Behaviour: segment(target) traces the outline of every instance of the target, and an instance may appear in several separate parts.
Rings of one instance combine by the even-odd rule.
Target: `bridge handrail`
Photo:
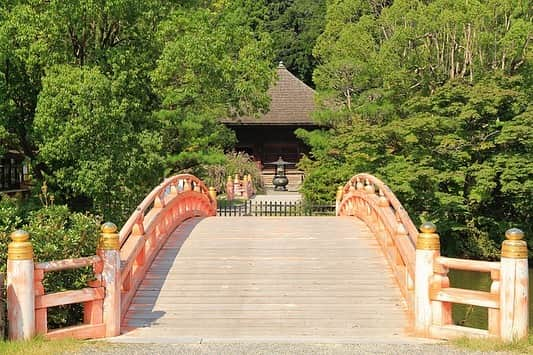
[[[98,254],[93,256],[65,259],[53,261],[34,263],[35,323],[35,332],[38,334],[44,334],[50,339],[56,339],[66,337],[76,337],[80,338],[91,337],[101,337],[105,336],[105,325],[102,318],[102,309],[105,290],[102,281],[103,259]],[[94,275],[94,280],[88,282],[88,287],[77,290],[73,290],[51,293],[46,293],[43,285],[43,281],[45,273],[76,269],[83,268],[83,267],[92,266]],[[82,303],[83,307],[84,321],[82,325],[73,326],[51,330],[48,329],[47,309],[51,307],[67,305],[77,303]]]
[[[137,208],[118,234],[116,225],[109,223],[103,224],[96,255],[85,257],[35,263],[29,232],[16,231],[11,234],[12,241],[8,248],[7,275],[7,296],[10,340],[28,339],[37,334],[43,334],[48,338],[99,338],[120,335],[120,323],[137,288],[156,255],[168,237],[180,223],[191,217],[216,215],[216,191],[212,188],[208,189],[201,180],[191,174],[181,174],[166,179],[149,193]],[[92,266],[96,278],[88,283],[88,287],[80,289],[46,294],[43,285],[45,273]],[[47,308],[81,302],[84,307],[84,324],[49,331],[47,321]]]
[[[74,258],[65,259],[45,262],[35,263],[35,270],[43,270],[44,273],[49,272],[80,268],[94,265],[103,261],[99,255],[93,255],[93,256]]]
[[[137,289],[153,260],[168,237],[180,223],[189,218],[196,216],[216,216],[216,194],[212,188],[208,189],[201,180],[191,174],[179,174],[166,179],[149,193],[133,213],[119,233],[120,274],[118,275],[122,291],[120,313],[124,317]]]
[[[137,207],[133,213],[121,229],[119,233],[119,237],[120,245],[122,246],[131,234],[132,230],[139,220],[144,217],[148,209],[153,205],[157,198],[162,199],[164,198],[163,194],[171,192],[169,190],[176,189],[175,193],[180,192],[179,183],[183,181],[183,185],[182,189],[185,190],[187,185],[190,186],[190,190],[200,192],[207,196],[212,203],[216,204],[216,199],[208,192],[210,191],[200,179],[193,175],[189,174],[179,174],[165,179],[162,183],[154,188]]]
[[[349,192],[350,186],[356,186],[358,181],[363,182],[367,182],[378,188],[378,191],[381,191],[395,211],[408,233],[408,234],[414,246],[416,242],[418,234],[418,230],[414,223],[401,203],[388,185],[373,175],[366,173],[361,173],[352,177],[344,187],[345,193]]]
[[[466,271],[485,272],[489,273],[492,272],[499,272],[501,266],[501,262],[496,262],[476,260],[467,259],[453,258],[440,256],[436,258],[436,264],[441,267],[449,269]]]
[[[337,195],[337,215],[356,216],[363,220],[374,233],[395,275],[403,295],[414,318],[415,333],[421,337],[447,338],[464,336],[487,337],[496,337],[508,342],[528,337],[528,273],[527,250],[523,232],[513,228],[506,232],[507,240],[502,243],[501,262],[493,262],[443,257],[440,253],[440,238],[436,232],[436,227],[431,223],[424,223],[420,228],[420,234],[403,207],[391,190],[380,180],[369,174],[357,174],[349,180],[347,184],[339,188]],[[484,330],[462,326],[454,325],[452,318],[452,303],[457,303],[488,308],[488,330]],[[448,275],[448,269],[490,273],[492,283],[489,292],[451,287]],[[405,243],[405,237],[409,237],[409,243]]]
[[[414,305],[415,248],[418,232],[414,224],[401,204],[389,187],[376,177],[366,173],[354,175],[338,192],[336,205],[337,209],[337,215],[354,215],[364,220],[376,235],[379,242],[393,270],[396,279],[409,308],[412,310]]]

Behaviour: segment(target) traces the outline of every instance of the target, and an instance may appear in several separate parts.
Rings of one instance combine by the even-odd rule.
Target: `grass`
[[[47,340],[42,337],[38,337],[27,341],[0,341],[0,354],[11,355],[51,355],[62,354],[62,353],[75,351],[81,349],[84,344],[82,341],[72,339],[52,340]]]
[[[491,352],[511,352],[523,354],[533,354],[533,333],[531,330],[527,340],[513,342],[511,343],[506,343],[496,339],[485,339],[463,338],[456,339],[451,341],[450,344],[454,345],[461,348],[474,351]]]

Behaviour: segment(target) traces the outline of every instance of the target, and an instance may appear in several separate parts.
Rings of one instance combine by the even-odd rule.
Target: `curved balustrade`
[[[116,226],[111,223],[103,224],[97,255],[81,258],[34,263],[32,246],[28,233],[20,230],[11,234],[13,241],[8,248],[7,281],[9,332],[10,339],[25,339],[42,332],[49,337],[66,337],[91,338],[115,336],[120,333],[121,320],[126,313],[134,295],[156,255],[171,233],[185,220],[197,216],[216,216],[216,194],[213,188],[208,189],[199,179],[191,175],[184,174],[168,178],[151,192],[137,208],[118,234]],[[413,318],[415,331],[419,336],[445,338],[460,336],[491,336],[510,341],[527,337],[528,325],[528,277],[527,246],[520,230],[512,229],[506,232],[507,240],[503,242],[501,262],[489,262],[448,258],[440,256],[440,241],[434,225],[426,222],[419,232],[394,194],[382,181],[369,174],[357,174],[337,192],[336,210],[338,216],[354,216],[364,220],[376,237],[391,267]],[[42,282],[45,272],[92,266],[95,276],[86,289],[45,294]],[[71,303],[84,303],[84,324],[48,332],[46,314],[47,308]],[[453,325],[451,315],[452,302],[488,308],[489,321],[488,331]],[[449,287],[448,269],[455,269],[490,273],[492,281],[490,292]]]
[[[13,241],[9,246],[7,273],[9,328],[9,339],[27,339],[37,334],[43,334],[50,338],[74,337],[79,338],[96,338],[114,336],[120,334],[120,320],[127,310],[136,290],[158,252],[170,234],[186,219],[198,216],[216,216],[216,192],[212,188],[208,189],[200,179],[188,174],[182,174],[166,179],[150,193],[136,209],[118,234],[115,224],[109,223],[103,224],[99,245],[95,255],[87,257],[35,263],[29,234],[23,231],[14,232],[11,236]],[[45,273],[78,268],[93,266],[95,277],[86,288],[46,294],[42,282]],[[84,306],[84,324],[49,331],[47,323],[47,308],[81,302]]]
[[[102,309],[104,296],[104,288],[101,281],[101,275],[103,268],[103,260],[99,255],[93,256],[38,263],[34,263],[35,313],[35,333],[45,335],[50,339],[54,339],[67,337],[88,338],[99,338],[105,336],[105,325],[103,321]],[[82,268],[83,267],[92,266],[94,274],[94,280],[89,282],[88,287],[78,290],[72,290],[46,294],[43,285],[43,281],[45,273]],[[80,325],[52,330],[48,330],[47,309],[51,307],[79,303],[83,304],[84,322]]]
[[[217,207],[214,191],[207,188],[203,182],[193,175],[181,174],[166,179],[149,194],[140,204],[121,230],[119,234],[121,267],[120,272],[122,289],[121,306],[121,314],[124,316],[135,293],[147,270],[160,249],[172,232],[185,220],[197,216],[215,216]]]
[[[374,233],[383,250],[394,273],[414,319],[414,330],[418,336],[448,339],[461,336],[480,337],[496,337],[508,342],[528,337],[528,275],[527,246],[523,240],[523,233],[517,229],[508,230],[502,246],[501,262],[493,262],[440,257],[440,239],[433,224],[423,223],[420,234],[399,201],[389,188],[380,180],[369,174],[357,174],[344,187],[340,187],[337,194],[337,216],[354,216],[363,220]],[[454,325],[452,319],[452,303],[483,307],[488,309],[488,329],[486,330]],[[451,287],[448,275],[450,269],[489,273],[493,281],[489,292]]]
[[[337,197],[337,216],[355,216],[363,220],[374,233],[384,252],[392,268],[401,291],[408,305],[409,309],[413,309],[414,300],[415,248],[418,235],[417,229],[405,210],[390,188],[374,176],[367,174],[359,174],[352,177],[344,187],[340,188]]]

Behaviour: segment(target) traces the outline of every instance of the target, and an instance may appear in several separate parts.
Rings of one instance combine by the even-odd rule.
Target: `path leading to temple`
[[[408,322],[405,305],[388,265],[376,240],[365,224],[355,218],[327,217],[217,217],[202,219],[192,219],[184,223],[171,235],[151,267],[137,292],[123,322],[122,333],[115,341],[138,342],[266,341],[357,342],[412,342],[416,339],[406,337]]]

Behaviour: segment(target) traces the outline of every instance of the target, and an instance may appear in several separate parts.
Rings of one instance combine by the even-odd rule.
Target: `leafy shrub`
[[[226,154],[225,155],[225,161],[220,164],[205,165],[204,168],[205,173],[199,177],[203,179],[207,186],[211,186],[215,187],[218,193],[222,193],[226,191],[226,184],[228,175],[234,178],[235,174],[240,174],[241,177],[250,174],[255,187],[258,189],[262,189],[261,175],[261,171],[250,155],[243,152],[231,152]]]
[[[10,241],[9,234],[13,231],[22,226],[23,222],[19,205],[16,199],[7,197],[8,196],[2,197],[0,196],[0,272],[6,272],[7,246]]]
[[[34,250],[34,261],[39,262],[95,255],[101,218],[90,214],[76,213],[71,212],[66,205],[48,205],[24,215],[21,207],[16,199],[4,197],[0,201],[0,271],[6,271],[7,246],[10,241],[9,234],[17,228],[22,228],[30,233],[30,237]],[[46,293],[50,293],[83,288],[93,276],[92,268],[85,268],[73,270],[47,273],[43,282]],[[79,322],[82,318],[82,305],[69,305],[50,309],[48,313],[49,327],[55,327],[69,325]]]

